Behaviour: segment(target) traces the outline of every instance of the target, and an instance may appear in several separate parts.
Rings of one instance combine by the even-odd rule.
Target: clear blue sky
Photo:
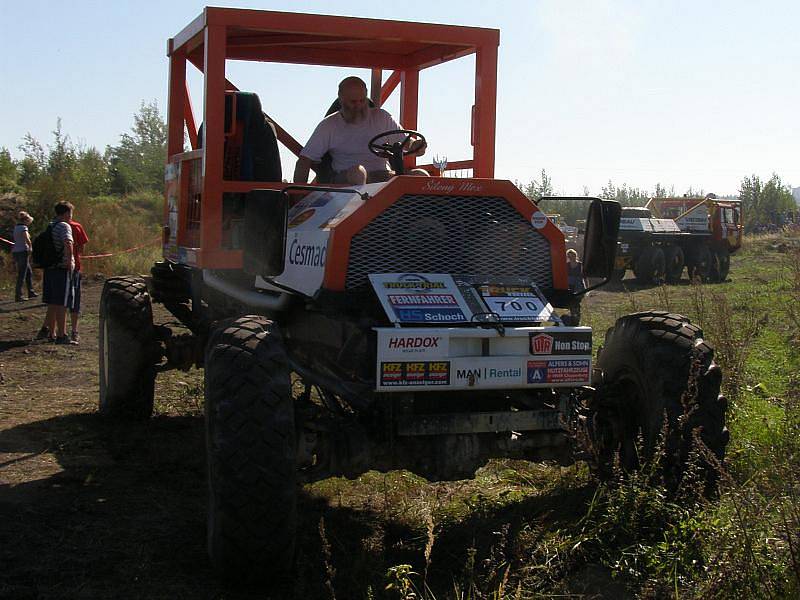
[[[652,190],[657,181],[681,193],[691,186],[720,194],[735,193],[743,176],[755,173],[766,178],[775,170],[784,181],[800,187],[800,75],[800,1],[555,0],[354,2],[294,1],[255,2],[218,0],[216,5],[495,27],[500,30],[497,148],[497,177],[528,181],[545,168],[560,193],[597,192],[609,180]],[[202,4],[185,0],[89,1],[0,0],[0,144],[19,156],[17,147],[28,132],[44,143],[49,142],[58,117],[71,140],[102,149],[128,130],[142,101],[156,100],[165,111],[167,78],[166,41],[202,11]],[[232,63],[227,74],[241,89],[259,92],[264,108],[301,141],[305,140],[335,95],[335,84],[347,71],[328,68]],[[470,57],[422,72],[420,129],[429,139],[429,155],[443,154],[454,160],[465,158],[473,63]],[[290,155],[285,155],[284,172],[291,172]],[[387,107],[397,115],[396,102]]]

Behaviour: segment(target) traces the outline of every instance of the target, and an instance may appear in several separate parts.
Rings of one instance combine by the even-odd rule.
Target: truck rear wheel
[[[638,281],[643,284],[658,283],[663,280],[665,272],[665,258],[663,250],[659,247],[653,246],[644,250],[634,265],[634,274]]]
[[[697,450],[695,432],[713,457],[698,451],[698,469],[707,494],[712,491],[717,477],[716,461],[722,461],[729,436],[725,423],[727,401],[720,394],[721,370],[713,361],[713,348],[703,341],[701,329],[681,315],[655,311],[622,316],[607,333],[596,364],[604,373],[604,382],[582,416],[591,445],[592,468],[603,480],[613,477],[616,460],[623,471],[630,472],[653,460],[658,461],[656,470],[669,491],[675,492],[685,478],[691,450]]]
[[[728,276],[730,268],[730,255],[727,247],[722,246],[714,249],[711,253],[711,260],[709,272],[709,279],[713,282],[724,282]]]
[[[668,283],[676,283],[680,281],[684,266],[685,259],[683,249],[679,246],[668,246],[665,252],[665,261],[666,265],[665,270],[665,278]]]
[[[711,262],[711,252],[708,246],[702,245],[694,248],[691,252],[691,256],[688,262],[687,269],[690,280],[704,282],[708,280]]]
[[[118,418],[136,420],[149,418],[153,411],[155,372],[154,335],[151,300],[143,279],[134,277],[117,277],[106,280],[101,294],[99,317],[99,369],[100,389],[99,410],[101,414]]]
[[[293,401],[291,394],[290,371],[280,331],[274,323],[260,316],[245,316],[218,327],[211,337],[206,351],[205,370],[206,435],[209,479],[208,534],[209,555],[214,566],[223,577],[232,581],[256,581],[289,573],[294,559],[296,516],[296,450]]]

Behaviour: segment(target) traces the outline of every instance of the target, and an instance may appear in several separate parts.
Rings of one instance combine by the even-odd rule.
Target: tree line
[[[122,196],[135,192],[162,192],[166,151],[167,129],[156,102],[143,103],[134,117],[131,130],[120,135],[118,144],[109,146],[102,152],[95,147],[73,142],[64,132],[59,118],[53,131],[51,143],[45,145],[28,133],[18,148],[23,156],[15,160],[7,148],[0,148],[0,193],[14,192],[24,196],[33,211],[49,216],[49,208],[60,199],[80,202],[85,199],[106,196]]]
[[[131,130],[120,135],[119,144],[108,146],[103,153],[94,147],[73,143],[64,131],[58,118],[51,143],[46,146],[29,134],[25,136],[19,147],[23,157],[15,160],[7,148],[0,148],[0,193],[15,192],[23,195],[34,205],[30,208],[47,211],[54,202],[63,198],[79,201],[86,198],[110,195],[121,196],[135,192],[161,193],[166,155],[167,129],[156,102],[142,103],[134,117]],[[742,178],[738,194],[743,206],[745,228],[749,231],[772,225],[779,226],[796,219],[797,207],[788,185],[775,173],[765,181],[755,174]],[[649,198],[677,196],[704,197],[704,190],[691,188],[678,195],[673,185],[667,188],[658,182],[652,190],[622,184],[616,186],[610,179],[597,196],[618,201],[624,206],[643,206]],[[549,214],[560,214],[567,223],[572,224],[585,217],[586,207],[582,202],[542,200],[542,209]],[[538,203],[542,197],[556,195],[552,179],[543,168],[538,179],[531,179],[528,183],[515,182],[527,197]],[[582,196],[591,196],[589,189],[584,186]]]

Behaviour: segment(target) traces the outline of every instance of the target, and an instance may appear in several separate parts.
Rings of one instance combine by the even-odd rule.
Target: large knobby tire
[[[683,250],[680,246],[668,246],[665,251],[665,277],[667,282],[673,284],[679,282],[684,268],[685,258]]]
[[[712,492],[729,437],[725,422],[727,402],[719,393],[722,373],[713,360],[713,348],[703,341],[701,329],[682,316],[654,310],[621,317],[606,334],[605,342],[598,355],[597,366],[603,373],[603,382],[583,415],[592,447],[590,466],[603,479],[613,478],[616,464],[626,473],[657,460],[654,470],[671,493],[676,493],[684,479],[693,449],[697,452],[697,473],[707,493]],[[698,447],[696,435],[706,448]]]
[[[296,449],[293,400],[291,394],[290,371],[280,331],[274,323],[260,316],[245,316],[219,326],[210,336],[205,359],[205,394],[207,449],[209,485],[208,530],[208,550],[213,566],[224,579],[233,582],[257,582],[287,575],[293,566],[296,522]]]
[[[709,272],[709,277],[710,281],[718,283],[726,280],[728,276],[730,268],[730,255],[727,247],[721,246],[711,250],[711,260]]]
[[[690,258],[687,262],[687,269],[690,281],[708,282],[711,266],[712,258],[711,252],[709,247],[705,245],[700,245],[692,249]]]
[[[191,297],[191,288],[186,273],[181,271],[177,265],[168,261],[155,262],[151,269],[153,295],[155,300],[166,304],[183,303],[188,302]]]
[[[643,284],[659,283],[663,280],[665,272],[665,260],[664,251],[659,247],[653,246],[644,250],[635,263],[634,273],[638,281]]]
[[[114,277],[106,281],[101,295],[99,317],[99,368],[100,390],[99,410],[101,414],[117,418],[136,420],[149,418],[153,410],[155,372],[155,344],[151,300],[143,279],[135,277]]]

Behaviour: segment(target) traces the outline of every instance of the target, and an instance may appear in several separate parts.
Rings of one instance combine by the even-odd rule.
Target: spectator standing
[[[28,299],[35,298],[38,294],[34,291],[32,281],[32,272],[30,264],[30,257],[32,249],[32,244],[28,228],[34,220],[25,210],[18,213],[17,223],[13,231],[13,241],[12,254],[17,270],[17,277],[15,293],[15,301],[20,303],[23,299],[22,294],[23,283],[27,283]]]
[[[569,289],[574,292],[579,292],[586,289],[586,285],[583,277],[582,264],[578,259],[577,252],[573,249],[569,249],[566,254],[567,258],[568,284]]]
[[[75,267],[72,274],[72,301],[69,307],[70,312],[71,328],[70,341],[74,344],[78,344],[79,340],[78,323],[80,315],[82,278],[81,264],[80,259],[84,247],[89,240],[87,235],[84,229],[80,223],[74,220],[74,209],[68,222],[72,230]]]
[[[60,201],[55,206],[55,218],[51,225],[51,233],[56,251],[61,253],[61,262],[55,266],[44,269],[43,278],[43,300],[47,305],[45,322],[36,339],[49,338],[59,344],[68,344],[72,343],[66,332],[66,312],[73,299],[72,280],[72,275],[75,265],[73,250],[74,246],[72,230],[69,221],[72,215],[73,205],[65,201]]]
[[[583,277],[582,264],[578,259],[577,252],[573,249],[569,249],[566,254],[567,258],[568,289],[573,292],[580,292],[586,289],[585,281]],[[581,307],[579,299],[570,304],[569,308],[570,312],[569,319],[564,323],[569,325],[576,326],[580,324],[581,314]]]

